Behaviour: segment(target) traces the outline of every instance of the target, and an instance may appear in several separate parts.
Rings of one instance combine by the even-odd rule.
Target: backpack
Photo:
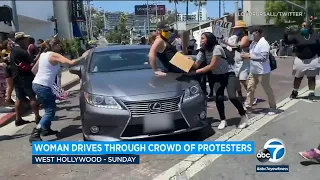
[[[272,54],[273,53],[269,53],[269,60],[271,71],[272,71],[276,69],[277,69],[277,62],[275,58]]]

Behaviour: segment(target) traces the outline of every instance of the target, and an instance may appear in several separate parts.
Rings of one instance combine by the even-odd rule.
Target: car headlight
[[[184,93],[183,99],[184,101],[192,99],[200,95],[201,91],[201,89],[199,85],[194,85],[196,86],[193,86],[185,90]]]
[[[87,103],[93,106],[104,108],[113,109],[122,109],[122,108],[118,103],[113,97],[106,97],[106,96],[90,94],[85,92],[84,95],[85,99]]]

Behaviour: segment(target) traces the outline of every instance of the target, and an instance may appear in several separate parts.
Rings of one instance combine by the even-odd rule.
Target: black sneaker
[[[55,135],[60,132],[58,131],[57,131],[50,129],[42,129],[41,134],[42,136],[46,136]]]
[[[313,93],[309,93],[308,98],[310,101],[315,102],[316,102],[315,94]]]
[[[15,125],[17,126],[26,125],[24,124],[29,124],[30,122],[31,121],[26,121],[21,118],[21,119],[15,121]]]
[[[40,115],[37,119],[37,116],[35,119],[35,123],[38,124],[39,124],[39,123],[42,118]]]
[[[29,142],[31,143],[37,141],[42,141],[41,136],[40,138],[40,134],[41,130],[39,129],[34,128],[29,138]]]
[[[298,93],[298,91],[293,90],[290,96],[291,99],[297,99]]]

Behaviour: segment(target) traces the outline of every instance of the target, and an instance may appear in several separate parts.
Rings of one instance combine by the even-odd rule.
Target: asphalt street
[[[299,164],[300,160],[296,152],[317,146],[319,142],[314,137],[319,134],[320,125],[316,113],[320,103],[314,103],[313,106],[303,100],[297,100],[298,103],[289,108],[277,117],[271,120],[264,120],[270,122],[258,128],[254,125],[246,131],[238,133],[239,135],[247,133],[236,140],[254,140],[256,144],[256,149],[260,149],[267,140],[275,137],[280,138],[287,144],[288,154],[283,164],[290,165],[291,173],[256,173],[254,170],[256,164],[259,164],[254,155],[246,156],[224,156],[218,157],[208,156],[203,159],[192,156],[194,159],[189,161],[193,166],[186,163],[187,156],[183,155],[155,155],[141,156],[141,164],[137,165],[31,165],[31,148],[27,138],[35,125],[31,124],[22,127],[16,128],[12,123],[0,129],[0,157],[2,165],[0,168],[0,179],[9,180],[76,180],[80,179],[87,180],[103,180],[107,179],[114,180],[150,180],[154,178],[165,180],[172,176],[177,175],[177,179],[187,179],[187,178],[203,180],[220,180],[247,179],[251,180],[258,179],[269,179],[290,180],[297,179],[313,180],[319,177],[316,173],[317,166],[312,166],[304,167]],[[58,137],[52,135],[43,139],[49,141],[82,141],[81,127],[78,96],[79,84],[70,90],[70,98],[58,104],[57,120],[53,124],[52,128],[61,131]],[[209,141],[220,140],[229,134],[233,134],[234,129],[239,121],[238,115],[234,107],[226,100],[226,108],[228,119],[228,127],[223,130],[217,130],[218,121],[217,118],[217,112],[213,101],[208,104],[209,119],[212,123],[211,126],[200,131],[186,134],[150,139],[156,141]],[[278,69],[272,73],[272,86],[275,92],[277,102],[282,101],[290,95],[292,88],[292,78],[291,74],[292,58],[278,60]],[[263,120],[267,105],[264,93],[259,86],[256,96],[261,99],[255,107],[256,111],[250,117],[260,117],[255,120]],[[183,171],[183,168],[191,167],[186,174],[177,172],[177,174],[172,171]],[[30,115],[25,119],[34,120],[34,115]],[[304,81],[302,87],[306,86]],[[201,165],[196,165],[198,161]]]

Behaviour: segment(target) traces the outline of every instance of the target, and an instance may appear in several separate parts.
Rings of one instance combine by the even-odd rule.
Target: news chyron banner
[[[220,142],[216,141],[212,142],[124,142],[118,141],[120,142],[32,142],[32,163],[35,164],[140,164],[140,155],[146,155],[183,154],[217,154],[240,155],[247,155],[254,154],[254,142],[250,141]]]

